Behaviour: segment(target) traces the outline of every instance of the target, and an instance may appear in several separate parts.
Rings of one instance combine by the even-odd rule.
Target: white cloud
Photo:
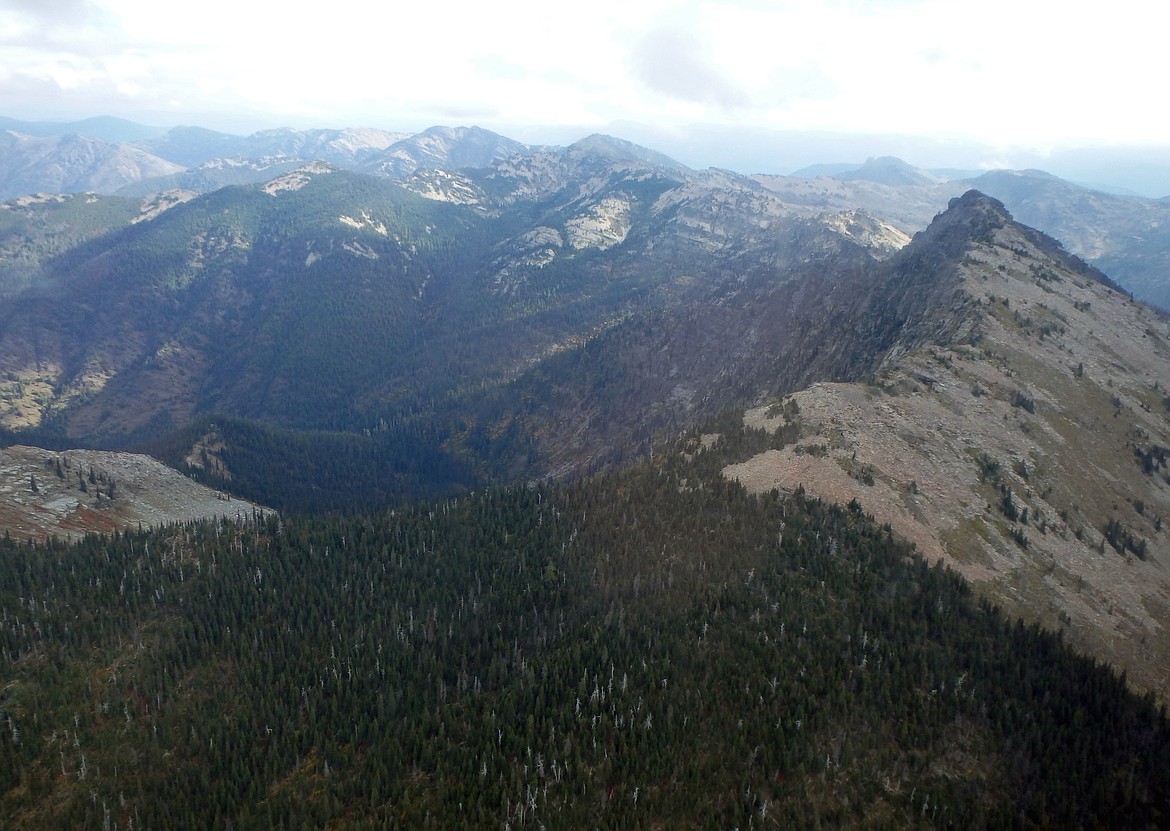
[[[503,125],[646,123],[664,129],[690,123],[737,124],[760,129],[830,129],[975,137],[1000,143],[1058,144],[1078,140],[1170,141],[1168,120],[1148,91],[1162,75],[1160,33],[1146,2],[1118,0],[1105,7],[1032,0],[869,2],[865,0],[646,0],[605,0],[563,7],[527,0],[469,4],[378,4],[341,0],[303,12],[286,3],[206,0],[195,6],[144,0],[6,0],[0,19],[0,107],[25,118],[38,108],[73,109],[59,116],[207,113],[218,110],[254,121],[411,127],[470,114]]]
[[[631,65],[639,80],[652,92],[689,102],[713,106],[722,111],[733,111],[747,105],[747,97],[706,57],[704,46],[693,33],[683,30],[665,27],[649,31],[640,40],[633,51]]]

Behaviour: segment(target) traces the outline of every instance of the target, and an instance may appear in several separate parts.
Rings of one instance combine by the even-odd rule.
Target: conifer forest
[[[307,828],[1154,828],[1170,822],[1170,723],[1152,696],[1136,697],[1113,670],[1066,647],[1059,636],[1003,617],[955,575],[920,558],[855,505],[834,508],[802,494],[753,496],[717,475],[725,460],[771,438],[742,429],[704,447],[697,432],[630,468],[570,483],[479,490],[453,498],[355,515],[256,515],[246,523],[208,522],[41,544],[5,538],[0,555],[0,817],[12,828],[194,829]]]

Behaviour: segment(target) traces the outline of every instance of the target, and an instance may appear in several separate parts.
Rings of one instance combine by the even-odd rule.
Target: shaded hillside
[[[1165,319],[1127,296],[1082,263],[1055,249],[1052,240],[1012,222],[997,202],[968,195],[903,252],[906,258],[940,230],[952,238],[951,268],[939,273],[939,290],[918,319],[947,325],[910,326],[867,383],[818,385],[748,414],[749,423],[772,430],[785,425],[791,443],[730,468],[726,473],[758,491],[802,486],[810,493],[844,503],[854,499],[916,544],[927,559],[943,558],[1011,612],[1063,631],[1076,646],[1125,668],[1139,687],[1169,696],[1170,641],[1166,638],[1170,551],[1163,520],[1170,516],[1170,487],[1163,461],[1170,443],[1170,415],[1164,400],[1170,380],[1170,330]]]
[[[848,235],[828,226],[825,220],[779,219],[773,226],[773,244],[766,257],[757,250],[724,270],[704,269],[659,289],[672,300],[622,321],[579,346],[561,352],[494,393],[499,403],[487,426],[467,438],[474,447],[482,447],[482,434],[535,436],[538,466],[524,471],[531,476],[574,474],[648,453],[652,443],[736,405],[744,406],[821,381],[864,379],[877,370],[891,350],[960,326],[963,304],[943,277],[956,267],[971,236],[990,236],[1002,217],[966,208],[975,195],[956,204],[910,245],[884,260],[874,258],[873,249],[858,242],[884,226],[863,215],[854,216]]]
[[[292,175],[265,188],[224,189],[53,259],[40,281],[48,288],[23,295],[5,309],[0,341],[10,385],[7,389],[7,424],[40,423],[54,419],[72,436],[124,435],[184,424],[197,409],[224,405],[238,414],[311,424],[352,419],[353,401],[371,378],[390,374],[385,367],[413,344],[424,318],[423,287],[467,272],[460,266],[481,222],[387,185],[319,168],[316,172]]]
[[[88,194],[63,195],[43,194],[22,197],[0,204],[0,301],[16,296],[46,277],[47,265],[52,259],[87,241],[129,224],[140,212],[138,201]]]
[[[8,427],[49,426],[70,437],[119,442],[155,437],[209,412],[300,428],[362,431],[403,417],[459,419],[458,406],[570,347],[591,340],[634,315],[677,317],[726,296],[737,309],[747,300],[737,281],[783,283],[840,254],[855,263],[887,255],[905,239],[884,223],[859,215],[798,219],[761,187],[727,174],[691,172],[638,147],[599,137],[560,151],[515,158],[465,180],[480,196],[463,206],[428,191],[426,199],[392,184],[316,165],[259,186],[230,188],[190,200],[47,261],[35,278],[42,290],[26,292],[3,310],[0,352],[9,379],[1,390]],[[818,293],[814,289],[793,294],[799,304]]]
[[[474,464],[444,446],[445,433],[427,424],[409,420],[381,424],[377,429],[360,433],[285,429],[253,421],[219,417],[203,417],[163,439],[146,444],[142,449],[209,486],[230,490],[283,512],[355,514],[419,500],[461,494],[487,483]]]
[[[553,355],[511,383],[492,391],[487,406],[474,401],[469,411],[488,413],[484,433],[535,437],[537,465],[523,472],[530,476],[573,474],[641,456],[656,442],[737,403],[746,404],[778,391],[796,389],[816,378],[864,375],[895,334],[898,318],[868,314],[882,302],[873,284],[879,269],[869,249],[815,221],[785,220],[775,223],[775,246],[769,259],[734,260],[730,267],[687,270],[656,290],[653,303],[580,344]]]
[[[109,827],[232,828],[671,827],[1157,827],[1166,823],[1170,726],[1149,700],[1139,700],[1108,670],[1069,651],[1056,637],[1009,622],[973,598],[960,578],[917,560],[861,513],[774,494],[755,497],[717,478],[727,446],[700,452],[696,441],[626,472],[570,487],[493,491],[373,518],[271,519],[249,529],[203,524],[42,549],[0,543],[0,809],[12,828]]]

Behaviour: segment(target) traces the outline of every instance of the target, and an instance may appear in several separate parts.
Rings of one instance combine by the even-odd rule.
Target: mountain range
[[[184,127],[135,144],[181,168],[104,193],[24,193],[0,207],[0,428],[9,450],[0,604],[7,684],[1,697],[0,804],[29,828],[102,821],[206,827],[208,810],[240,827],[279,824],[576,824],[598,811],[623,828],[666,816],[679,825],[767,823],[922,824],[1063,826],[1080,816],[1155,828],[1165,821],[1169,657],[1170,319],[1155,306],[1163,202],[1093,192],[1036,171],[994,172],[961,182],[890,159],[790,178],[690,168],[650,149],[599,134],[565,147],[529,147],[476,128],[434,128],[412,137],[372,131],[272,131],[241,139]],[[150,491],[102,451],[144,451],[212,487],[181,499],[249,499],[249,515],[135,531],[129,496]],[[84,531],[108,536],[24,545],[29,529]],[[228,514],[212,503],[169,520]]]
[[[1108,193],[1077,185],[1038,170],[1012,171],[990,171],[973,176],[941,181],[939,176],[915,169],[897,159],[879,158],[832,175],[812,178],[755,176],[760,183],[787,198],[828,211],[859,207],[885,219],[910,234],[926,226],[938,205],[972,187],[1002,201],[1015,218],[1060,240],[1065,247],[1106,272],[1134,296],[1164,308],[1170,308],[1170,291],[1165,277],[1169,244],[1165,232],[1170,203],[1165,199],[1153,199]]]
[[[1016,227],[1001,202],[965,195],[910,241],[905,231],[950,184],[886,158],[829,178],[746,177],[719,170],[696,171],[628,142],[596,135],[565,148],[521,149],[472,131],[438,131],[394,144],[397,159],[415,159],[396,181],[314,162],[262,183],[226,187],[161,206],[110,196],[24,198],[7,204],[12,249],[0,335],[2,425],[55,446],[147,447],[179,464],[198,443],[222,448],[201,475],[224,488],[212,471],[235,471],[234,489],[277,507],[372,504],[420,493],[456,493],[484,482],[571,477],[638,459],[660,441],[730,410],[767,403],[832,380],[898,390],[884,376],[933,377],[929,357],[908,370],[896,361],[980,342],[977,332],[1001,318],[1050,347],[1034,382],[1013,384],[1007,351],[962,355],[974,364],[993,363],[1001,377],[973,367],[965,387],[993,394],[952,401],[941,409],[969,418],[973,404],[1022,397],[1059,404],[1070,397],[1053,379],[1068,375],[1071,351],[1087,377],[1118,384],[1097,396],[1117,401],[1117,443],[1094,469],[1109,470],[1114,499],[1090,509],[1075,494],[1102,484],[1063,473],[1065,501],[1030,508],[1032,518],[1084,512],[1061,522],[1063,546],[1098,548],[1115,519],[1160,562],[1158,477],[1138,476],[1126,449],[1170,446],[1153,383],[1170,383],[1159,346],[1165,325],[1153,310],[1139,323],[1124,317],[1131,296],[1082,260],[1024,233],[984,291],[952,285],[996,226]],[[1009,530],[999,537],[983,530],[990,555],[945,539],[961,531],[941,520],[964,512],[937,499],[929,523],[906,507],[886,518],[932,553],[995,583],[998,601],[1015,606],[1005,581],[1022,568],[1011,522],[994,513],[978,521]],[[1082,646],[1131,667],[1144,685],[1158,688],[1168,656],[1103,649],[1093,638],[1161,627],[1158,615],[1100,616],[1104,599],[1076,608],[1063,589],[1020,610],[1075,627]],[[990,453],[1002,470],[1032,470],[1056,450],[1041,443],[1004,444],[994,421],[987,437],[954,446],[953,466]],[[989,183],[1032,179],[1065,196],[1072,188],[1038,174],[987,174]],[[1133,355],[1087,330],[1142,333]],[[1149,512],[1121,519],[1102,505],[1142,504]],[[431,166],[458,147],[474,167]],[[932,481],[925,471],[898,477],[893,490]],[[324,468],[323,456],[366,472],[347,476]],[[1021,494],[1027,480],[1004,473],[999,485]],[[969,564],[981,557],[1012,564],[980,572]],[[281,489],[264,470],[298,471]],[[1027,548],[1032,571],[1047,540],[1039,538]],[[1040,359],[1031,343],[1019,342],[1010,352]],[[1070,567],[1068,581],[1082,587],[1091,576]],[[1080,284],[1102,286],[1095,298],[1071,290]],[[1029,266],[1016,280],[1003,277],[1022,260]],[[1153,591],[1163,584],[1147,574],[1136,582]],[[848,495],[871,501],[877,489]]]
[[[39,426],[56,419],[69,437],[118,439],[179,427],[198,411],[273,420],[287,427],[362,429],[418,408],[420,400],[449,398],[459,388],[506,380],[530,362],[610,331],[634,314],[658,314],[720,290],[722,281],[747,279],[743,269],[812,268],[811,261],[845,251],[855,259],[889,254],[907,238],[883,223],[855,213],[823,220],[793,209],[750,180],[717,172],[692,172],[611,139],[594,138],[573,146],[505,160],[490,168],[439,174],[421,170],[400,185],[315,163],[261,185],[225,188],[122,227],[46,261],[33,284],[10,302],[1,338],[10,375],[7,426]],[[95,199],[80,206],[55,201],[10,203],[9,213],[22,215],[22,235],[68,208],[81,207],[106,216],[108,199]]]
[[[422,171],[488,167],[509,157],[539,154],[544,148],[526,145],[477,127],[434,127],[414,135],[367,128],[329,129],[275,128],[244,137],[191,126],[164,131],[110,118],[71,123],[25,122],[2,118],[5,163],[0,166],[0,200],[39,193],[91,192],[149,198],[163,192],[206,193],[229,184],[261,183],[310,161],[324,161],[341,168],[399,180]],[[809,166],[787,176],[758,176],[759,182],[782,193],[786,200],[822,210],[866,209],[911,235],[924,227],[947,200],[973,187],[1002,201],[1016,218],[1061,240],[1070,250],[1102,268],[1135,296],[1170,309],[1170,284],[1164,278],[1170,244],[1165,235],[1167,201],[1105,191],[1059,179],[1040,170],[1010,171],[922,170],[893,157],[877,157],[860,164],[836,163]]]

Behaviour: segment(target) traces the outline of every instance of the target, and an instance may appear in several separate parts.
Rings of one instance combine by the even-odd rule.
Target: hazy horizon
[[[632,141],[665,154],[695,169],[722,168],[745,174],[789,175],[816,165],[860,165],[872,157],[893,156],[921,169],[965,171],[973,175],[992,170],[1040,169],[1082,186],[1158,199],[1170,194],[1170,146],[1075,146],[1044,151],[998,148],[966,139],[938,140],[906,135],[813,131],[766,131],[734,126],[697,125],[669,130],[632,122],[608,125],[601,128],[529,125],[508,127],[491,124],[450,122],[444,126],[479,126],[524,143],[566,146],[596,132]],[[268,128],[323,129],[371,128],[408,133],[420,132],[437,124],[406,128],[388,122],[352,124],[241,124],[237,129],[212,118],[212,124],[195,121],[170,124],[145,122],[122,114],[100,113],[40,119],[22,118],[10,112],[0,112],[0,118],[42,125],[48,133],[53,125],[68,127],[82,122],[118,119],[162,132],[180,126],[200,127],[243,137]]]
[[[189,124],[244,134],[268,127],[373,127],[414,132],[436,124],[477,125],[529,142],[536,136],[611,133],[655,147],[689,164],[722,166],[746,172],[788,172],[815,162],[857,161],[890,153],[920,167],[1018,168],[1065,160],[1090,148],[1147,165],[1152,157],[1166,166],[1165,183],[1140,188],[1149,195],[1170,193],[1170,116],[1150,99],[1147,80],[1162,76],[1160,29],[1143,24],[1149,9],[1135,0],[1117,0],[1109,9],[990,0],[973,9],[938,0],[814,0],[810,2],[654,0],[633,4],[613,0],[556,9],[528,0],[462,7],[380,6],[341,0],[324,13],[292,14],[282,3],[206,0],[197,9],[135,0],[0,0],[0,113],[23,120],[71,120],[108,114],[155,126]],[[800,139],[823,152],[814,160]]]

